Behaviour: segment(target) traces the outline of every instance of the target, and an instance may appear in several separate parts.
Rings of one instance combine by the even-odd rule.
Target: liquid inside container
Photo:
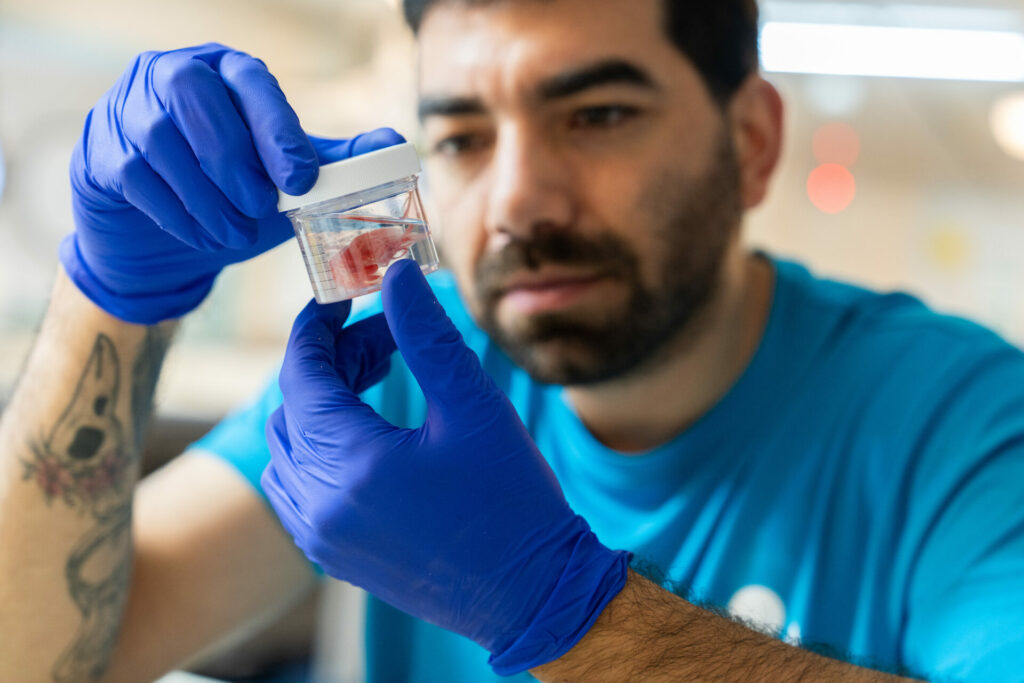
[[[379,290],[387,268],[396,261],[410,258],[417,262],[425,274],[438,269],[438,256],[430,234],[418,191],[416,175],[412,175],[385,184],[288,211],[305,261],[316,300],[322,304],[337,302]]]

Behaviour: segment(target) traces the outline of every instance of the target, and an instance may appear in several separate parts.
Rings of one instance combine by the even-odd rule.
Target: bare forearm
[[[18,387],[0,425],[0,634],[0,680],[90,681],[100,678],[116,636],[130,581],[132,545],[130,532],[132,491],[138,475],[138,451],[160,366],[174,326],[143,327],[122,323],[95,307],[60,273],[42,331]]]
[[[588,634],[565,657],[531,671],[539,680],[554,683],[637,680],[652,681],[708,680],[725,681],[823,681],[878,682],[907,680],[818,655],[789,645],[695,606],[631,572],[625,588],[606,608]]]

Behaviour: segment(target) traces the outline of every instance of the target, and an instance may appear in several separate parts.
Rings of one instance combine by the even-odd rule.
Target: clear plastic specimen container
[[[430,235],[418,188],[419,160],[412,143],[404,143],[321,167],[317,182],[310,192],[297,197],[280,193],[278,207],[292,222],[304,259],[316,300],[322,304],[341,301],[379,290],[387,268],[398,259],[413,259],[425,274],[438,269],[438,255]]]

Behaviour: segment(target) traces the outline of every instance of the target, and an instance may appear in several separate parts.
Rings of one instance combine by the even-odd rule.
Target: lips
[[[502,304],[521,314],[534,314],[554,311],[567,308],[577,303],[607,279],[605,274],[541,274],[522,275],[511,278],[501,289],[500,299]]]
[[[523,276],[512,278],[501,288],[504,294],[514,290],[537,290],[582,284],[595,281],[605,276],[598,274],[590,274],[588,275],[558,275],[534,276]]]

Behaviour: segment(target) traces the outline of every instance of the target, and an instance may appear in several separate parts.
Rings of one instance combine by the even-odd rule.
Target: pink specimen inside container
[[[426,274],[437,269],[439,259],[430,235],[418,189],[419,160],[412,145],[405,143],[322,167],[318,181],[310,192],[300,197],[280,196],[279,209],[287,214],[293,224],[317,301],[327,303],[348,299],[378,290],[388,267],[399,259],[413,259]]]
[[[422,228],[422,222],[416,221],[409,225],[385,225],[362,232],[336,251],[328,260],[331,275],[337,285],[347,290],[359,290],[379,284],[387,267],[396,260],[408,257],[413,244],[426,238],[425,233],[416,231],[417,227]]]

